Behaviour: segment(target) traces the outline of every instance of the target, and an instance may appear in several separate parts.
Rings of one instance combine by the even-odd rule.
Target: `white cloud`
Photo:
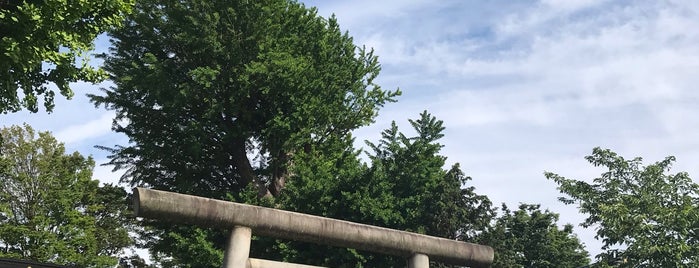
[[[542,0],[540,3],[558,12],[565,11],[569,12],[592,6],[601,4],[608,1],[592,0]]]
[[[115,116],[113,112],[105,112],[98,118],[87,122],[66,127],[55,133],[57,139],[67,144],[76,143],[92,138],[103,136],[111,133],[112,120]]]
[[[494,13],[482,36],[470,34],[473,28],[465,25],[460,36],[452,26],[471,23],[461,18],[436,19],[421,27],[409,28],[401,18],[390,21],[364,39],[374,46],[384,66],[382,79],[384,88],[400,86],[406,95],[398,103],[383,109],[377,125],[357,132],[359,138],[378,139],[378,134],[393,119],[407,129],[406,117],[413,118],[425,108],[446,122],[445,153],[451,163],[460,162],[478,190],[494,200],[516,206],[518,202],[540,203],[561,214],[561,222],[579,223],[583,218],[573,206],[564,206],[555,199],[559,196],[554,183],[544,179],[543,170],[552,171],[571,178],[592,179],[602,171],[589,165],[583,158],[596,146],[613,149],[627,158],[642,156],[649,163],[661,160],[668,155],[676,155],[678,160],[672,172],[688,171],[690,175],[699,176],[699,142],[696,138],[699,133],[699,92],[695,89],[699,81],[699,27],[699,4],[693,1],[658,2],[652,1],[616,2],[612,1],[544,1],[519,9],[502,8],[507,13]],[[600,242],[594,239],[594,230],[576,229],[593,255],[599,253]],[[441,17],[438,12],[412,16]]]
[[[343,27],[352,29],[355,31],[361,26],[365,26],[374,24],[374,27],[380,27],[375,23],[378,21],[394,19],[404,17],[413,16],[415,13],[425,9],[433,9],[443,4],[425,0],[414,0],[410,1],[396,0],[379,1],[367,0],[358,0],[356,1],[338,1],[315,3],[312,1],[307,1],[312,6],[319,6],[319,13],[323,16],[328,17],[333,14],[337,17]]]

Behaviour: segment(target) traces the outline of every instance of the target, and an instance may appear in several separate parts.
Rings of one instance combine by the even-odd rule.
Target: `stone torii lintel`
[[[494,252],[492,247],[374,226],[257,206],[143,188],[134,188],[134,209],[136,216],[158,219],[178,223],[194,224],[198,226],[228,229],[234,228],[229,243],[240,243],[234,241],[243,241],[242,248],[247,248],[244,253],[226,251],[226,261],[242,262],[229,267],[247,267],[250,233],[254,232],[258,235],[302,241],[341,247],[345,247],[404,257],[408,259],[409,267],[416,268],[428,267],[429,259],[450,264],[474,267],[489,267],[493,260]],[[239,254],[242,256],[234,257],[229,254]],[[236,235],[242,238],[234,240]],[[242,246],[237,244],[236,248]]]

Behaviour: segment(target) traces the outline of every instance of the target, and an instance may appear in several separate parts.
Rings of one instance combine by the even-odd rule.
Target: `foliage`
[[[282,197],[282,207],[290,210],[374,225],[460,240],[471,240],[477,230],[484,230],[492,215],[488,198],[475,193],[474,188],[465,186],[471,178],[465,176],[457,164],[448,170],[444,169],[446,157],[439,155],[442,145],[437,142],[443,135],[443,123],[424,111],[418,120],[409,120],[417,136],[409,137],[399,131],[395,122],[386,130],[378,144],[368,143],[373,151],[369,155],[370,166],[361,166],[350,144],[339,143],[337,148],[325,148],[336,153],[336,158],[307,157],[307,162],[295,162],[294,175]],[[311,245],[293,242],[283,242],[275,247],[283,252],[279,258],[296,262],[335,267],[400,267],[405,265],[405,259],[353,250]]]
[[[113,32],[113,50],[105,59],[105,70],[109,72],[116,86],[104,90],[103,96],[91,96],[94,103],[116,111],[114,131],[128,135],[131,142],[128,146],[102,147],[112,152],[111,163],[117,169],[127,169],[122,181],[135,185],[222,199],[250,202],[248,189],[256,189],[260,196],[275,197],[280,195],[298,156],[333,140],[347,140],[351,130],[372,122],[379,108],[396,97],[400,91],[385,91],[373,82],[380,70],[377,58],[372,52],[354,45],[351,37],[341,32],[335,18],[323,19],[315,11],[293,1],[281,0],[247,1],[160,1],[138,1],[123,27]],[[223,245],[211,242],[193,249],[173,244],[195,239],[206,240],[215,236],[204,229],[158,226],[147,231],[166,239],[150,245],[156,256],[179,258],[201,254],[211,255]]]
[[[0,5],[0,113],[15,112],[25,107],[32,112],[38,112],[38,97],[43,95],[45,108],[50,113],[54,107],[54,91],[48,87],[48,83],[54,83],[62,95],[69,98],[73,95],[68,83],[79,81],[98,82],[106,78],[104,73],[88,64],[88,53],[93,47],[92,41],[102,32],[118,27],[124,14],[130,11],[134,0],[84,1],[54,0],[1,0]],[[17,94],[20,89],[23,95]],[[80,61],[76,66],[76,60]]]
[[[463,175],[457,164],[447,170],[443,168],[446,158],[438,154],[442,147],[437,141],[442,137],[443,123],[425,112],[418,120],[410,120],[417,136],[409,137],[398,131],[396,124],[384,132],[383,138],[369,155],[371,166],[360,164],[359,153],[352,146],[352,138],[329,140],[325,143],[315,144],[296,154],[291,169],[291,178],[282,195],[275,199],[256,199],[254,187],[230,196],[231,199],[293,211],[398,229],[418,232],[447,238],[472,241],[478,232],[485,229],[493,215],[488,198],[475,193],[473,187],[466,186],[470,178]],[[252,243],[251,256],[260,258],[333,267],[399,267],[405,265],[405,259],[350,249],[299,242],[258,237]],[[157,253],[171,251],[188,254],[158,254],[162,265],[176,267],[207,267],[219,265],[222,258],[221,251],[227,232],[182,226],[169,227],[172,232],[155,232],[164,242],[151,243]],[[168,227],[158,225],[157,231]],[[444,267],[439,264],[432,264],[436,267]]]
[[[157,266],[150,264],[146,263],[146,262],[143,258],[136,254],[133,254],[128,256],[120,258],[119,263],[119,268],[153,268],[157,267]]]
[[[611,255],[616,255],[618,261],[622,267],[691,267],[699,265],[699,201],[699,185],[693,182],[687,173],[668,174],[675,158],[671,157],[644,167],[641,158],[627,160],[611,151],[595,148],[592,154],[586,158],[592,165],[605,167],[607,171],[591,182],[569,179],[548,172],[546,176],[557,183],[561,192],[569,197],[559,198],[566,204],[578,203],[580,212],[589,215],[581,226],[597,228],[596,238],[602,239],[604,252],[596,257],[601,260],[609,260]]]
[[[18,258],[62,264],[76,265],[80,267],[105,267],[117,264],[117,257],[123,249],[132,243],[123,219],[127,213],[126,192],[121,188],[108,185],[99,188],[98,181],[91,179],[94,162],[90,157],[86,158],[78,153],[65,154],[64,144],[60,143],[47,132],[36,132],[26,124],[24,127],[14,126],[0,130],[4,138],[0,160],[0,246],[0,257]]]
[[[364,49],[357,49],[348,35],[341,33],[335,19],[324,19],[302,5],[282,0],[252,1],[139,1],[124,27],[112,33],[114,48],[104,63],[116,86],[104,90],[105,96],[91,96],[96,105],[103,105],[117,112],[115,131],[126,134],[134,145],[114,148],[112,162],[117,168],[129,168],[124,178],[129,183],[176,191],[223,197],[226,193],[239,191],[251,183],[258,184],[262,195],[271,194],[276,196],[283,187],[287,173],[286,166],[293,155],[307,145],[321,143],[334,136],[346,136],[349,131],[372,122],[379,108],[399,93],[382,90],[372,82],[380,70],[376,56]]]
[[[443,137],[443,122],[424,111],[417,120],[408,120],[417,136],[409,137],[398,131],[396,123],[392,123],[391,128],[384,131],[379,144],[367,143],[374,152],[370,155],[371,167],[365,177],[369,180],[385,180],[360,184],[368,187],[377,194],[381,191],[382,201],[389,205],[396,205],[392,210],[398,213],[389,217],[384,217],[377,225],[389,225],[395,228],[431,235],[463,240],[473,238],[473,230],[481,230],[489,222],[492,212],[490,208],[491,204],[487,197],[476,194],[473,187],[464,187],[471,178],[465,176],[458,163],[453,165],[448,171],[444,169],[446,157],[438,154],[442,147],[437,141]],[[361,206],[365,202],[353,202]]]
[[[342,190],[350,187],[347,183],[362,175],[364,168],[358,158],[359,153],[353,147],[353,141],[349,136],[344,139],[335,138],[308,148],[295,156],[292,171],[292,178],[286,186],[284,192],[276,200],[275,206],[281,209],[332,218],[357,221],[353,216],[355,212],[349,208],[348,202],[353,202],[343,196]],[[258,238],[253,244],[251,254],[260,257],[297,263],[320,265],[326,265],[332,267],[353,267],[360,265],[366,261],[365,254],[353,249],[341,248],[302,242],[262,238]]]
[[[558,215],[547,210],[542,212],[539,205],[521,204],[518,210],[513,212],[503,204],[501,209],[502,213],[484,233],[480,234],[479,242],[492,246],[495,251],[495,256],[493,267],[549,267],[553,268],[576,267],[581,267],[589,263],[588,254],[578,239],[573,233],[573,226],[568,224],[561,229],[557,226]]]

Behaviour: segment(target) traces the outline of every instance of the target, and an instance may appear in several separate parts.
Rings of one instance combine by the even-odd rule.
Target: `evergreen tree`
[[[115,168],[127,170],[122,180],[130,184],[221,199],[251,202],[249,190],[254,190],[261,197],[279,197],[290,177],[299,155],[324,152],[315,148],[334,140],[347,140],[351,130],[372,122],[381,106],[392,101],[400,92],[383,90],[373,82],[381,69],[373,52],[356,46],[349,35],[341,32],[335,18],[320,18],[314,10],[288,0],[236,1],[209,0],[165,1],[139,0],[123,27],[111,33],[114,48],[105,59],[105,70],[109,72],[116,86],[104,90],[104,94],[91,96],[96,105],[102,105],[116,112],[114,130],[129,137],[131,144],[107,149],[112,152],[111,161]],[[147,243],[156,257],[184,267],[219,265],[225,232],[154,223],[146,237],[159,237]]]
[[[369,154],[370,165],[360,165],[349,144],[331,149],[337,153],[333,160],[310,157],[303,167],[295,167],[295,177],[287,187],[282,204],[285,209],[401,230],[466,241],[472,241],[478,232],[485,229],[492,215],[491,204],[487,197],[475,193],[474,188],[467,185],[470,178],[465,176],[457,163],[448,170],[444,169],[446,157],[439,155],[442,145],[437,142],[443,135],[443,123],[424,111],[418,120],[409,120],[417,136],[409,137],[402,133],[394,122],[390,129],[385,130],[378,144],[367,143],[372,150]],[[403,258],[373,253],[293,242],[283,242],[276,245],[274,249],[282,253],[277,258],[295,262],[334,267],[403,267],[407,261]]]
[[[561,229],[557,226],[558,215],[547,210],[542,212],[539,205],[522,204],[517,211],[510,211],[504,203],[501,209],[502,215],[496,218],[493,223],[486,231],[479,235],[479,242],[493,247],[495,252],[493,267],[499,268],[522,267],[576,268],[589,264],[588,254],[579,240],[573,233],[573,226],[568,224]]]

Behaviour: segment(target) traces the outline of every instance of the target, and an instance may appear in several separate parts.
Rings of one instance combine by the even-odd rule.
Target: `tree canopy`
[[[112,164],[119,168],[126,168],[125,181],[137,185],[214,197],[224,197],[226,193],[239,191],[252,182],[262,195],[278,196],[288,177],[289,160],[301,150],[337,137],[344,138],[354,129],[372,122],[379,107],[393,100],[400,92],[383,90],[373,82],[381,69],[373,52],[356,46],[349,35],[343,34],[334,18],[325,19],[317,15],[315,11],[295,2],[283,0],[247,1],[159,1],[146,0],[138,2],[123,27],[110,34],[114,38],[112,52],[105,60],[105,66],[116,86],[104,90],[104,95],[91,97],[94,103],[115,110],[117,114],[115,131],[126,134],[133,145],[113,148]]]
[[[416,120],[410,120],[412,136],[401,132],[395,122],[382,133],[382,138],[376,143],[367,142],[371,150],[367,152],[369,164],[361,164],[353,150],[333,148],[338,156],[333,158],[303,157],[307,161],[295,163],[295,174],[282,197],[281,207],[289,210],[447,238],[465,241],[473,241],[477,232],[486,228],[492,215],[491,204],[487,197],[477,194],[472,186],[467,185],[472,178],[465,176],[457,163],[448,169],[444,169],[446,157],[439,154],[443,146],[438,142],[443,136],[443,122],[425,111]],[[333,267],[400,267],[405,265],[405,259],[386,255],[293,242],[282,242],[275,246],[283,252],[277,258],[303,263]]]
[[[89,52],[93,46],[93,40],[100,34],[121,25],[123,15],[130,11],[134,0],[82,1],[56,0],[5,0],[0,2],[0,113],[15,112],[23,108],[36,113],[39,108],[39,97],[43,95],[43,104],[48,113],[54,109],[54,92],[48,83],[53,83],[61,94],[69,99],[74,95],[68,83],[79,81],[98,82],[106,78],[104,73],[88,64]]]
[[[1,144],[0,169],[0,257],[18,258],[84,267],[106,267],[115,265],[124,248],[133,244],[129,236],[125,216],[127,209],[126,192],[121,188],[108,185],[100,187],[97,180],[92,180],[92,171],[95,163],[90,157],[86,158],[78,153],[66,154],[64,145],[60,143],[47,132],[36,132],[26,124],[24,127],[16,126],[0,129],[0,133],[6,138]]]
[[[567,196],[559,198],[566,204],[577,204],[581,213],[589,215],[581,226],[597,228],[596,238],[602,239],[604,252],[596,257],[600,260],[611,260],[613,255],[622,267],[692,267],[699,264],[699,186],[684,172],[673,174],[669,172],[675,157],[668,157],[651,165],[643,166],[641,158],[625,159],[610,150],[595,148],[592,154],[586,158],[590,163],[607,169],[602,175],[591,182],[566,178],[553,173],[546,173],[546,177],[559,184],[559,190]]]
[[[478,242],[492,246],[495,252],[493,267],[546,267],[555,268],[560,267],[577,268],[589,264],[588,254],[583,245],[573,233],[573,226],[567,223],[562,229],[558,227],[558,215],[547,210],[542,211],[539,205],[521,204],[517,211],[512,211],[503,203],[501,210],[502,215],[496,218],[491,226],[484,232],[479,235]]]
[[[91,96],[93,102],[116,112],[114,131],[129,136],[130,144],[104,148],[112,151],[111,162],[117,169],[126,169],[123,181],[130,184],[221,199],[255,202],[245,197],[253,189],[259,196],[278,197],[293,172],[298,155],[311,153],[324,154],[322,147],[336,142],[351,143],[350,131],[373,122],[379,108],[399,95],[399,91],[385,91],[373,82],[381,70],[373,51],[356,46],[349,35],[341,31],[335,18],[320,18],[315,11],[293,1],[281,0],[247,1],[163,1],[139,0],[123,26],[109,34],[113,39],[111,53],[105,57],[105,68],[115,85],[104,90],[104,94]],[[194,262],[207,260],[194,257],[204,253],[213,264],[220,260],[218,243],[189,249],[183,242],[192,239],[215,242],[218,236],[201,229],[153,224],[152,233],[163,239],[149,244],[155,255],[167,259],[172,251],[189,250]]]

